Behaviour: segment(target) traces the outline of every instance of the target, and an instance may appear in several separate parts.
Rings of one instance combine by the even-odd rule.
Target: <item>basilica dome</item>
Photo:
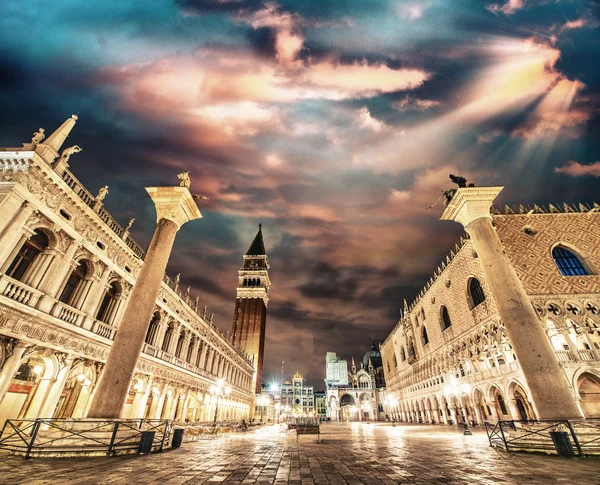
[[[365,369],[368,369],[369,363],[370,359],[372,364],[375,369],[383,366],[382,362],[381,353],[377,348],[374,342],[371,348],[364,356],[363,359],[363,365]]]

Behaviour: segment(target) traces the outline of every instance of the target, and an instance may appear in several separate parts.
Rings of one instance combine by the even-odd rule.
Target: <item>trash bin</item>
[[[172,444],[172,448],[177,448],[181,446],[183,438],[184,430],[184,428],[175,428],[173,431]]]
[[[141,438],[138,450],[138,454],[149,454],[152,450],[152,446],[154,439],[155,435],[155,431],[142,431]]]
[[[564,458],[575,458],[575,453],[572,444],[570,440],[568,432],[561,432],[555,431],[550,433],[551,438],[557,451],[558,456]]]

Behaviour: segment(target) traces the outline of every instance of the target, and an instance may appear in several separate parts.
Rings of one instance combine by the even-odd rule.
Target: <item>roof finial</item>
[[[258,228],[259,226],[259,232],[262,228],[262,223],[259,223]]]
[[[45,140],[44,145],[45,145],[52,149],[58,154],[59,151],[66,139],[68,137],[78,118],[79,117],[74,114],[69,118],[53,133]]]

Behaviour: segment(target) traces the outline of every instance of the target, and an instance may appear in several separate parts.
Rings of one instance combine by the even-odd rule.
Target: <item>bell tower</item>
[[[259,394],[261,391],[267,306],[268,302],[268,291],[270,284],[268,273],[269,264],[264,245],[262,233],[262,227],[259,223],[259,230],[244,258],[243,266],[238,272],[238,283],[232,330],[232,343],[236,348],[245,353],[252,359],[255,370],[253,380],[255,393]]]

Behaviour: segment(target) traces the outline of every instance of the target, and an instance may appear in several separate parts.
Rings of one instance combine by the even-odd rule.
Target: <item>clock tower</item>
[[[246,354],[252,360],[255,370],[253,381],[255,393],[259,394],[261,391],[267,305],[270,282],[268,274],[269,264],[264,245],[261,224],[259,230],[244,258],[243,266],[238,272],[238,283],[232,330],[232,345]]]

